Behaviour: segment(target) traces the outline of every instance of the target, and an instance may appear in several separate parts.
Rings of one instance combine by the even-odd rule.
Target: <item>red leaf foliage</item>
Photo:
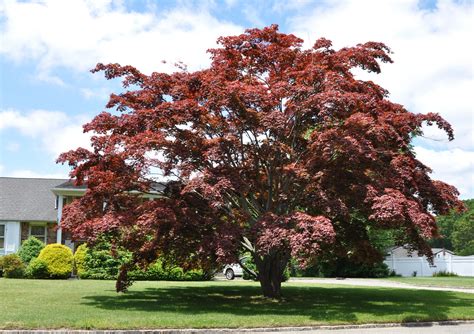
[[[160,256],[191,266],[211,267],[215,264],[236,261],[243,237],[248,238],[260,257],[278,253],[291,254],[305,266],[337,244],[353,254],[370,254],[373,249],[367,241],[367,229],[399,229],[414,247],[429,253],[424,239],[437,234],[433,216],[461,206],[455,188],[430,178],[430,169],[417,160],[411,146],[411,138],[422,133],[421,124],[435,124],[453,138],[453,131],[449,124],[437,114],[415,114],[388,100],[388,91],[372,82],[356,80],[350,70],[356,67],[379,73],[380,63],[391,62],[390,51],[384,44],[371,42],[337,50],[332,49],[330,40],[319,39],[311,49],[302,49],[302,40],[292,35],[280,33],[276,25],[260,29],[250,29],[240,36],[220,37],[220,48],[209,50],[212,60],[211,67],[191,73],[184,68],[172,74],[159,73],[143,74],[131,66],[97,64],[93,72],[103,71],[107,79],[122,78],[125,92],[111,95],[107,108],[112,111],[101,113],[84,126],[84,131],[93,132],[91,152],[82,148],[62,154],[57,161],[71,165],[71,175],[79,183],[88,182],[86,195],[65,209],[62,224],[77,237],[92,240],[102,233],[110,234],[116,243],[134,252],[134,261],[145,265]],[[153,185],[156,170],[172,180],[156,200],[142,200],[136,191],[147,193]]]

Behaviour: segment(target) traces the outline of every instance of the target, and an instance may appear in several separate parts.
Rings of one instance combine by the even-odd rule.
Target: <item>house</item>
[[[65,244],[74,249],[74,246],[69,235],[63,234],[58,224],[61,218],[63,204],[69,203],[76,197],[81,196],[86,190],[85,186],[77,187],[68,179],[13,178],[8,177],[0,177],[0,255],[17,252],[22,242],[32,235],[47,244],[54,243],[60,243]]]
[[[61,219],[63,206],[70,203],[76,198],[81,197],[87,190],[87,185],[76,186],[72,180],[63,179],[22,178],[0,177],[0,255],[8,254],[17,252],[22,242],[32,235],[47,244],[54,243],[64,244],[74,250],[74,243],[70,235],[62,231],[59,225]],[[143,194],[144,198],[151,199],[159,197],[165,186],[163,183],[153,183],[149,193]]]

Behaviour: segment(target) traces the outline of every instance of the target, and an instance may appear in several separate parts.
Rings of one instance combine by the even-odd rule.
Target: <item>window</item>
[[[46,243],[46,226],[44,225],[30,225],[30,236],[33,237],[34,237]]]
[[[5,245],[5,225],[0,225],[0,249],[3,249]]]

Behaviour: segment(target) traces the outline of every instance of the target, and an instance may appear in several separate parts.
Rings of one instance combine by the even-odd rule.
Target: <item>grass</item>
[[[280,302],[262,299],[258,284],[245,282],[136,282],[126,294],[116,294],[113,281],[69,280],[65,281],[0,279],[0,329],[65,328],[95,329],[174,328],[244,327],[333,324],[387,322],[427,321],[457,319],[474,319],[474,294],[448,292],[381,288],[307,284],[297,282],[283,284],[285,299]]]
[[[462,288],[474,288],[474,277],[391,277],[386,280],[389,280],[413,285],[426,286],[441,287]]]

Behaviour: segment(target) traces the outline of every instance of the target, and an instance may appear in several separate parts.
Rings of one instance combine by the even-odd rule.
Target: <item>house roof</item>
[[[70,196],[81,196],[86,190],[88,185],[84,184],[77,186],[75,185],[73,180],[61,179],[25,178],[0,177],[0,221],[49,221],[54,222],[57,218],[57,211],[55,203],[56,199],[56,195]],[[151,186],[150,193],[146,196],[159,197],[159,193],[165,188],[165,183],[154,182]]]
[[[447,249],[443,248],[432,248],[433,255],[434,254],[436,254],[444,251],[445,252],[451,254],[455,255],[454,254],[452,251],[451,251]]]
[[[447,249],[443,248],[431,248],[433,255],[435,255],[439,253],[444,251],[445,252],[453,255],[455,254],[451,251]],[[399,248],[406,250],[408,249],[408,246],[406,245],[404,246],[395,246],[388,249],[387,250],[388,253],[390,253],[396,250],[397,249],[401,249]]]
[[[75,184],[74,180],[66,180],[66,181],[54,187],[54,188],[59,189],[79,189],[83,190],[87,189],[87,185],[84,183],[81,185],[80,186],[76,185]]]
[[[56,221],[57,217],[57,211],[55,208],[55,202],[56,198],[51,189],[67,181],[67,179],[22,178],[4,177],[0,177],[0,220],[7,221]]]
[[[80,185],[76,185],[74,180],[66,180],[66,182],[64,182],[56,186],[52,189],[53,192],[57,194],[69,193],[70,192],[83,193],[86,191],[87,187],[87,182],[84,182],[84,183]],[[150,188],[150,193],[162,192],[165,188],[166,184],[162,182],[152,182]]]

